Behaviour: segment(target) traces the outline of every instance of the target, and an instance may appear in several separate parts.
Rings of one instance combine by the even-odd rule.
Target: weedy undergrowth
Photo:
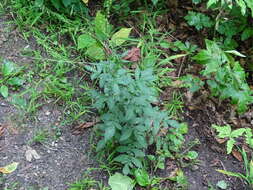
[[[248,107],[253,101],[252,91],[246,81],[246,74],[239,62],[234,59],[231,55],[233,54],[240,57],[245,57],[245,56],[234,50],[229,51],[225,51],[220,48],[216,42],[208,40],[206,40],[206,49],[200,51],[197,55],[193,57],[193,60],[196,60],[198,63],[203,64],[204,68],[200,73],[207,79],[206,82],[210,88],[212,95],[221,98],[221,100],[230,99],[232,104],[235,104],[239,113],[242,113],[246,111]],[[193,80],[189,81],[184,81],[187,83],[196,81],[190,85],[192,89],[198,89],[197,84],[204,85],[196,79],[189,77]]]
[[[168,118],[167,113],[152,105],[152,103],[156,101],[157,94],[155,88],[153,87],[155,79],[152,68],[142,70],[138,68],[134,71],[123,68],[118,64],[110,62],[101,62],[94,65],[94,67],[89,66],[85,67],[92,72],[91,79],[99,81],[98,82],[100,90],[93,90],[91,94],[94,100],[93,106],[99,111],[101,122],[95,127],[101,131],[100,135],[102,138],[97,145],[97,152],[112,144],[117,155],[113,160],[124,165],[123,170],[123,174],[128,174],[131,172],[131,168],[143,168],[143,163],[146,156],[146,151],[149,145],[153,144],[163,137],[163,136],[160,132],[162,128],[165,132],[171,127],[179,127],[179,124],[175,121]]]

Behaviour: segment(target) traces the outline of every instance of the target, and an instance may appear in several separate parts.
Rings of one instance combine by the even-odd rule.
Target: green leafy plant
[[[9,88],[13,88],[14,90],[23,85],[25,81],[21,74],[22,73],[22,69],[12,62],[8,61],[5,60],[1,66],[1,70],[0,91],[1,95],[5,98],[7,98],[9,95]]]
[[[131,32],[131,28],[122,28],[118,31],[112,35],[111,36],[111,32],[112,28],[107,19],[101,12],[97,12],[94,22],[93,29],[95,30],[90,33],[85,33],[79,36],[78,39],[78,49],[85,49],[85,54],[91,58],[97,60],[101,60],[105,59],[107,49],[107,52],[109,47],[104,46],[106,45],[105,41],[107,40],[112,47],[113,45],[113,47],[122,45],[126,40]]]
[[[200,30],[206,27],[209,28],[213,26],[214,24],[214,22],[210,19],[211,18],[201,13],[190,11],[189,11],[187,15],[184,17],[187,21],[190,26],[194,26],[197,30]]]
[[[81,13],[86,13],[88,10],[85,1],[79,0],[35,0],[34,3],[34,5],[35,7],[43,9],[43,6],[50,8],[53,8],[60,12],[61,12],[72,15],[74,14]]]
[[[245,142],[252,148],[253,148],[253,137],[252,130],[249,128],[241,128],[233,130],[232,130],[230,125],[223,126],[213,125],[212,124],[212,128],[214,128],[218,133],[217,137],[219,138],[223,138],[227,139],[227,145],[226,143],[227,150],[227,154],[229,154],[232,152],[233,148],[236,143],[236,138],[243,137],[245,138]]]
[[[246,152],[243,148],[241,152],[243,158],[245,170],[246,171],[245,174],[238,173],[236,172],[232,172],[224,170],[217,170],[217,171],[226,175],[236,177],[242,179],[246,181],[250,188],[253,188],[253,162],[252,158],[249,162],[248,157]]]
[[[151,68],[143,70],[137,68],[134,73],[111,62],[100,62],[102,63],[95,64],[94,67],[85,67],[92,72],[91,79],[98,81],[101,91],[92,91],[91,94],[95,101],[93,105],[99,112],[101,121],[96,127],[103,132],[100,134],[103,138],[98,142],[97,149],[99,151],[112,143],[117,155],[114,159],[114,161],[124,164],[123,173],[126,174],[130,173],[130,168],[143,168],[143,164],[146,154],[145,152],[150,144],[154,144],[159,139],[160,143],[166,142],[158,135],[162,126],[165,130],[170,126],[180,126],[177,122],[169,119],[166,113],[161,111],[156,107],[152,106],[152,102],[156,101],[157,92],[153,86],[155,79]],[[173,131],[172,128],[169,129]]]
[[[213,96],[217,96],[221,98],[221,100],[230,99],[232,104],[236,104],[238,112],[241,113],[245,112],[247,110],[247,106],[253,102],[252,91],[248,85],[246,81],[246,74],[244,70],[241,66],[237,60],[236,62],[231,55],[233,54],[240,57],[245,57],[245,56],[234,50],[229,51],[225,51],[220,48],[215,41],[206,40],[206,50],[201,50],[197,55],[192,58],[205,66],[204,70],[200,72],[203,76],[207,78],[207,83],[211,90]]]
[[[250,9],[251,10],[252,18],[253,16],[253,2],[250,0],[230,0],[226,1],[222,0],[208,0],[207,4],[207,8],[208,8],[212,6],[214,6],[218,4],[219,6],[224,7],[226,8],[227,6],[230,10],[231,9],[235,6],[241,7],[240,8],[242,15],[246,15],[247,9]]]

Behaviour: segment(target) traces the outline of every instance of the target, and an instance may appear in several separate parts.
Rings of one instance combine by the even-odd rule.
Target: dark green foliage
[[[213,26],[214,24],[214,22],[210,19],[211,18],[201,13],[190,11],[189,10],[188,15],[185,16],[185,18],[187,21],[189,25],[193,26],[198,30],[200,30],[204,28],[205,27],[209,28]]]
[[[122,163],[124,165],[123,172],[126,174],[130,172],[130,168],[143,168],[143,160],[146,154],[147,147],[157,141],[159,131],[162,127],[166,129],[170,126],[178,126],[178,123],[169,119],[166,113],[153,106],[152,103],[156,101],[157,93],[153,87],[155,79],[152,69],[140,70],[138,67],[133,73],[128,70],[110,62],[102,62],[95,65],[95,68],[91,67],[87,67],[88,70],[92,71],[91,80],[98,80],[101,91],[92,91],[92,96],[94,99],[94,107],[99,110],[101,122],[96,126],[102,131],[101,135],[104,137],[99,142],[97,146],[98,151],[106,147],[109,142],[114,144],[118,156],[114,158],[114,161]]]
[[[204,65],[205,69],[200,73],[204,76],[208,78],[207,83],[211,90],[213,96],[218,96],[222,99],[231,99],[231,103],[237,105],[237,110],[241,113],[247,111],[247,105],[253,103],[252,91],[249,87],[246,81],[246,75],[244,70],[238,62],[234,60],[230,54],[234,54],[243,57],[239,52],[233,50],[231,51],[224,51],[214,42],[206,39],[206,50],[201,50],[197,55],[193,57],[193,59]]]

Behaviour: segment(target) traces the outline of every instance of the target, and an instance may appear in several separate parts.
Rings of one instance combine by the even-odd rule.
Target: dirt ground
[[[36,121],[32,122],[20,117],[17,109],[11,105],[0,96],[0,126],[4,127],[4,135],[0,137],[0,166],[4,166],[15,161],[19,163],[18,168],[15,172],[9,175],[5,175],[0,183],[0,190],[10,186],[18,181],[18,190],[23,190],[34,189],[38,190],[46,187],[50,190],[67,190],[68,184],[81,178],[83,173],[89,168],[94,166],[94,161],[89,158],[88,152],[90,151],[89,138],[89,130],[85,131],[82,135],[77,136],[72,134],[70,126],[59,126],[62,133],[60,137],[55,140],[51,139],[45,143],[28,143],[39,129],[52,130],[52,126],[58,126],[62,119],[62,114],[60,109],[54,106],[44,105],[36,116]],[[219,113],[210,107],[201,105],[202,109],[185,110],[185,120],[189,125],[189,133],[186,138],[187,143],[194,139],[199,139],[201,144],[193,148],[199,153],[199,164],[193,167],[189,167],[184,169],[190,184],[188,190],[204,190],[208,189],[208,182],[214,186],[219,180],[225,180],[229,185],[228,190],[245,190],[246,186],[241,180],[225,176],[217,172],[216,169],[225,169],[229,171],[243,171],[243,164],[231,156],[226,154],[224,146],[217,144],[210,129],[211,124],[219,122],[217,119]],[[15,61],[17,63],[34,63],[28,58],[21,57],[21,52],[25,47],[36,48],[36,44],[33,40],[28,42],[23,39],[16,28],[5,24],[10,18],[1,15],[0,20],[0,56],[6,59]],[[40,158],[35,159],[34,156],[30,162],[26,156],[27,151],[32,149],[36,151]],[[100,178],[104,177],[101,174]]]

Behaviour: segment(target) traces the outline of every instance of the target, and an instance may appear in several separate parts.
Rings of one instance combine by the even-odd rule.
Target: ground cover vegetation
[[[93,128],[90,140],[90,154],[94,156],[98,164],[97,168],[89,169],[103,171],[107,177],[102,180],[95,179],[89,170],[83,178],[71,183],[66,181],[69,190],[98,189],[126,190],[139,189],[161,190],[166,189],[191,189],[191,181],[188,181],[183,168],[199,165],[198,153],[195,148],[200,142],[198,138],[187,142],[185,138],[190,129],[184,118],[184,112],[189,109],[186,105],[199,97],[204,103],[208,98],[215,102],[217,107],[223,105],[231,110],[229,117],[241,117],[251,109],[253,101],[252,74],[253,2],[249,0],[191,0],[184,2],[173,0],[146,0],[140,1],[126,0],[122,1],[110,0],[99,1],[87,0],[15,0],[0,2],[0,15],[11,13],[10,24],[15,25],[25,40],[34,40],[39,47],[35,50],[29,46],[21,51],[22,56],[32,58],[32,64],[19,63],[5,58],[0,58],[0,91],[1,97],[20,110],[21,118],[37,121],[37,114],[44,104],[52,104],[61,108],[63,116],[60,126],[73,126],[75,133],[84,133],[89,128]],[[252,127],[238,127],[235,123],[230,125],[225,122],[210,125],[214,139],[220,144],[225,143],[226,153],[232,155],[244,165],[245,174],[228,171],[224,168],[216,171],[226,175],[241,178],[251,189],[253,182],[253,161],[248,160],[253,147]],[[38,130],[27,144],[45,143],[51,138],[57,139],[61,138],[61,129],[55,126],[52,131]],[[15,171],[18,166],[16,162],[0,168],[0,186],[4,176]],[[229,189],[229,181],[219,180],[215,185],[209,184],[208,189]],[[162,175],[163,171],[167,171],[169,161],[175,162],[177,167],[167,175]],[[17,189],[19,184],[14,184],[4,189]],[[173,15],[172,10],[176,10],[177,15]],[[174,23],[170,22],[172,18],[176,19]]]

